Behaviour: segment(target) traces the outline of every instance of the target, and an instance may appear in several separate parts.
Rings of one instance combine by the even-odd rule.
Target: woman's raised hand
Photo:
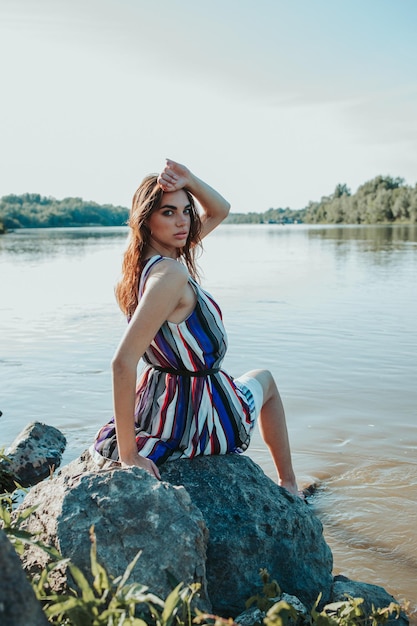
[[[168,158],[164,169],[158,177],[158,183],[164,192],[172,192],[189,186],[191,182],[192,176],[191,172],[187,167],[169,159]]]
[[[165,168],[158,177],[158,184],[165,193],[174,192],[186,188],[196,199],[199,205],[199,211],[202,227],[200,237],[202,239],[221,223],[228,215],[230,208],[229,202],[214,189],[191,172],[187,167],[167,158]]]

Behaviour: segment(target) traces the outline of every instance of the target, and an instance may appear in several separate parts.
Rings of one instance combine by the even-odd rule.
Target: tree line
[[[109,204],[101,205],[94,202],[85,201],[78,197],[70,197],[59,200],[52,197],[46,197],[33,193],[27,193],[20,195],[5,195],[0,200],[0,229],[2,224],[5,229],[56,227],[89,226],[120,226],[126,224],[129,212],[127,208]]]
[[[293,210],[289,208],[271,208],[264,212],[231,213],[227,219],[227,223],[275,223],[279,224],[294,223],[368,224],[401,222],[406,223],[417,223],[417,184],[413,187],[406,185],[404,179],[387,176],[378,176],[366,182],[353,194],[346,184],[338,184],[331,195],[322,197],[319,202],[310,202],[307,207],[299,210]],[[78,197],[71,197],[60,200],[31,193],[20,195],[7,195],[0,198],[0,234],[8,229],[25,228],[82,226],[96,225],[101,226],[120,226],[126,224],[129,212],[127,208],[110,204],[100,205],[94,202],[87,202]]]
[[[359,224],[393,223],[397,222],[408,223],[417,223],[417,184],[413,187],[406,185],[404,179],[387,176],[378,176],[359,187],[355,194],[344,184],[338,184],[333,194],[323,197],[317,202],[310,202],[307,207],[297,210],[278,208],[271,208],[264,213],[231,214],[228,219],[228,223],[302,223]]]

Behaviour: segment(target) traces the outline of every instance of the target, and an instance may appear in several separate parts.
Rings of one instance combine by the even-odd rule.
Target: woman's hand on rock
[[[161,481],[161,478],[158,467],[156,465],[152,460],[138,454],[131,459],[125,461],[121,461],[121,468],[138,467],[143,469],[152,476]]]

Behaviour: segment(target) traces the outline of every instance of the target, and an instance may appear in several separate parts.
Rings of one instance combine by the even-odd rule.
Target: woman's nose
[[[177,224],[180,225],[185,224],[187,221],[187,215],[184,213],[178,212],[177,215]]]

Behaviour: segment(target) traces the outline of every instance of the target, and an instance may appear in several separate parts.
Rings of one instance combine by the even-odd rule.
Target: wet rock
[[[22,568],[20,560],[5,533],[0,529],[0,624],[3,626],[29,626],[48,626],[48,622],[46,618],[31,586]]]
[[[7,460],[0,461],[0,488],[11,491],[14,487],[14,482],[18,483],[23,487],[29,487],[38,483],[50,475],[60,465],[63,451],[66,445],[66,438],[58,429],[39,422],[32,422],[19,434],[11,445],[5,452]]]

